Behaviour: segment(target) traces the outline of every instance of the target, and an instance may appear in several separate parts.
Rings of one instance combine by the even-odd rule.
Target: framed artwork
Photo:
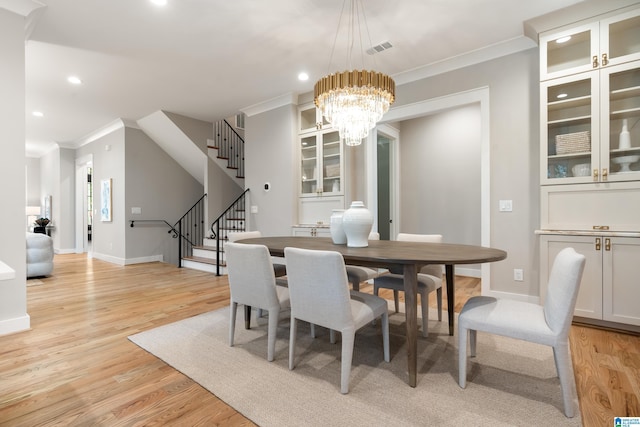
[[[111,191],[112,183],[112,179],[105,179],[101,181],[100,189],[101,199],[101,206],[100,217],[102,222],[112,222],[112,196]]]
[[[49,219],[51,223],[52,219],[52,197],[53,196],[49,195],[44,197],[44,213],[43,217]]]

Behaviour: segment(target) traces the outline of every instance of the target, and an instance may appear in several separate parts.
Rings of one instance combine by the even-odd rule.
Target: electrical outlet
[[[523,269],[514,269],[514,280],[517,281],[522,281],[524,280],[523,275]]]

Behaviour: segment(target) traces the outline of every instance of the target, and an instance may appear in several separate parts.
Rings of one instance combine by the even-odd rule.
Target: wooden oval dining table
[[[473,264],[498,261],[507,258],[507,253],[503,250],[473,245],[396,241],[383,240],[369,241],[369,246],[357,248],[334,244],[330,238],[289,236],[277,237],[265,237],[239,240],[240,243],[265,245],[268,249],[271,255],[283,257],[285,247],[292,247],[315,250],[335,251],[341,253],[346,264],[388,269],[391,273],[403,274],[404,280],[405,301],[406,333],[409,385],[414,388],[417,383],[417,274],[421,267],[430,264],[445,264],[448,320],[450,336],[454,334],[454,323],[455,277],[454,266],[460,264]]]

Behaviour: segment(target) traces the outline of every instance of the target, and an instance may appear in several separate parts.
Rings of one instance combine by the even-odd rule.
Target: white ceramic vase
[[[342,209],[334,209],[330,217],[330,233],[334,244],[347,244],[347,238],[343,228],[343,215],[345,211]]]
[[[628,130],[627,119],[623,119],[622,129],[619,138],[619,149],[630,149],[631,147],[630,135]]]
[[[350,208],[345,211],[342,218],[342,226],[347,239],[347,247],[367,247],[369,234],[370,234],[373,222],[373,216],[369,210],[364,205],[363,201],[355,201],[351,203]]]

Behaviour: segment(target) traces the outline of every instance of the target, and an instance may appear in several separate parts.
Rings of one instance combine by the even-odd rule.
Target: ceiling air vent
[[[377,53],[379,53],[385,50],[392,48],[393,46],[390,41],[386,41],[377,45],[373,46],[366,51],[368,54],[373,55]]]

